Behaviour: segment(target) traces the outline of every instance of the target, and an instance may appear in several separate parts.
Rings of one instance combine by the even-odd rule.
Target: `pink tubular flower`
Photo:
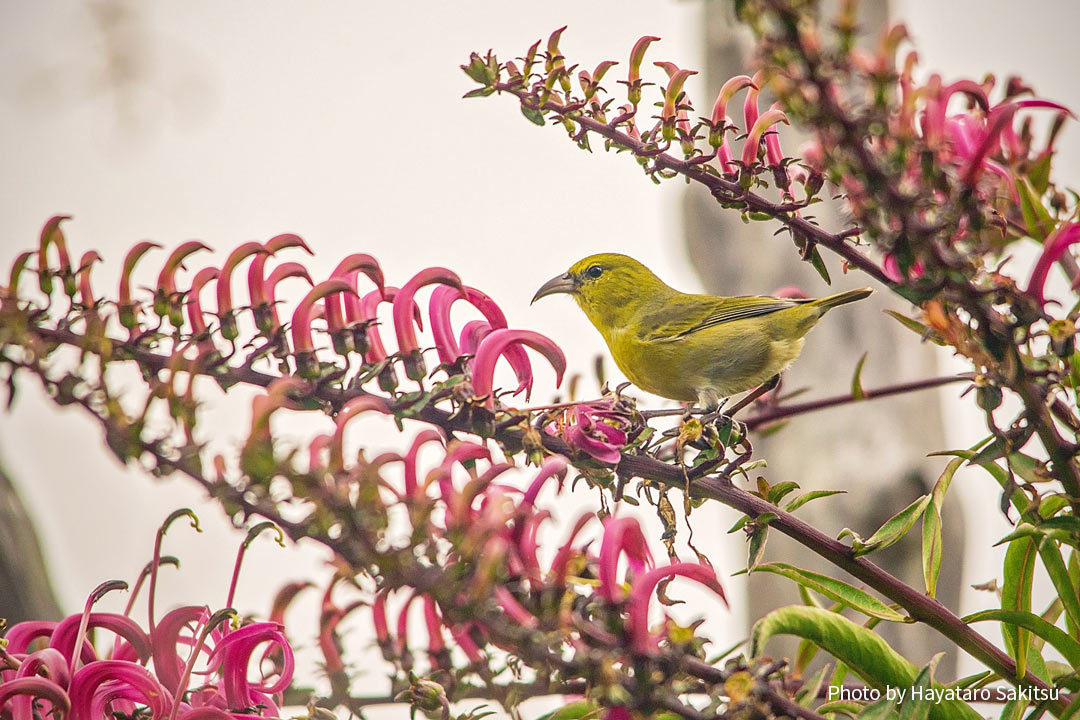
[[[39,281],[41,290],[47,294],[51,293],[53,275],[59,276],[63,280],[65,291],[69,296],[74,296],[76,290],[66,240],[60,225],[63,221],[71,219],[71,216],[57,215],[48,220],[41,231],[38,258],[39,266]],[[58,257],[58,267],[56,271],[52,271],[48,258],[48,250],[51,245],[55,245]]]
[[[637,40],[631,51],[629,62],[628,75],[626,83],[628,87],[628,95],[631,105],[637,106],[641,99],[641,91],[642,83],[640,75],[640,70],[646,50],[651,43],[661,39],[655,36],[643,36]]]
[[[494,587],[494,593],[496,601],[510,619],[516,623],[528,629],[534,629],[539,626],[539,622],[537,618],[520,604],[508,589],[501,584]]]
[[[419,452],[422,446],[430,442],[436,442],[442,445],[445,441],[441,432],[430,428],[420,431],[413,441],[403,460],[404,466],[404,488],[406,497],[411,497],[415,495],[418,485],[417,461]]]
[[[335,419],[336,427],[329,447],[330,455],[329,468],[331,472],[337,472],[344,468],[343,445],[345,428],[351,419],[364,412],[375,411],[385,414],[389,414],[389,409],[384,399],[374,395],[363,395],[350,399],[345,403]]]
[[[250,241],[241,244],[228,255],[220,271],[216,287],[217,314],[223,335],[230,340],[234,340],[239,335],[233,311],[231,284],[232,274],[241,261],[253,255],[265,255],[269,253],[265,246],[258,242]]]
[[[553,455],[544,459],[537,474],[524,494],[521,502],[521,506],[530,508],[534,506],[536,498],[543,487],[552,477],[557,477],[561,485],[567,466],[567,462],[565,458],[559,455]]]
[[[1033,296],[1041,307],[1047,303],[1044,293],[1046,280],[1051,266],[1061,258],[1070,246],[1080,241],[1080,223],[1067,223],[1056,230],[1044,241],[1043,250],[1034,267],[1027,286],[1027,293]]]
[[[459,336],[459,353],[462,355],[474,355],[480,343],[493,329],[487,321],[479,320],[474,320],[466,323],[463,327]]]
[[[214,648],[211,662],[220,667],[225,698],[231,708],[243,709],[258,705],[269,705],[265,711],[268,717],[278,717],[277,707],[269,698],[284,691],[291,682],[294,666],[294,659],[291,647],[282,632],[282,626],[268,622],[258,622],[247,625],[224,636]],[[248,670],[254,651],[263,643],[270,643],[283,654],[283,667],[276,680],[270,683],[255,683],[248,680]]]
[[[669,142],[674,139],[676,128],[682,135],[688,135],[690,130],[689,122],[686,109],[679,107],[679,99],[682,94],[685,83],[690,76],[697,74],[696,71],[681,69],[669,62],[657,62],[653,64],[664,69],[669,78],[669,83],[665,90],[664,101],[661,113],[661,119],[663,123],[663,135],[665,140]]]
[[[499,357],[503,356],[510,347],[516,344],[526,345],[541,353],[550,362],[556,373],[556,386],[560,385],[566,366],[565,356],[557,345],[547,337],[533,331],[521,330],[498,329],[483,339],[477,351],[473,366],[473,383],[474,393],[477,398],[485,398],[488,409],[494,409],[493,378],[495,365]]]
[[[618,578],[618,563],[624,553],[627,557],[629,568],[635,577],[653,565],[653,560],[638,522],[630,516],[609,516],[604,523],[604,530],[600,553],[598,574],[600,583],[600,595],[613,604],[623,599],[623,591]]]
[[[745,75],[740,75],[731,78],[723,85],[714,104],[711,116],[709,143],[714,148],[718,148],[724,144],[725,129],[729,124],[726,108],[733,96],[742,89],[747,88],[758,89],[753,79]]]
[[[336,293],[355,293],[349,282],[341,278],[332,278],[314,286],[297,305],[293,312],[290,330],[293,342],[293,349],[295,353],[312,353],[314,348],[311,331],[312,312],[316,302]]]
[[[32,719],[34,715],[32,703],[34,698],[39,698],[48,702],[51,707],[42,708],[42,717],[46,716],[44,711],[57,712],[61,718],[67,717],[71,707],[71,700],[65,689],[52,679],[37,676],[16,678],[0,683],[0,709],[10,701],[13,708],[12,716],[17,720]]]
[[[745,168],[749,167],[756,161],[758,149],[762,135],[776,124],[780,123],[789,124],[786,114],[775,105],[755,120],[746,139],[741,160]]]
[[[882,265],[882,271],[888,279],[895,283],[901,283],[917,279],[923,275],[924,269],[921,262],[915,261],[908,270],[906,278],[901,271],[895,255],[891,253],[887,253],[883,256]]]
[[[87,665],[79,669],[72,678],[70,693],[73,718],[102,718],[109,704],[116,700],[127,700],[146,705],[155,720],[166,717],[173,701],[172,696],[149,670],[134,663],[118,660],[102,660]]]
[[[298,247],[304,250],[307,254],[312,255],[312,251],[300,237],[294,234],[288,233],[275,236],[266,242],[263,246],[265,253],[256,253],[248,269],[248,283],[250,304],[254,306],[264,301],[257,300],[255,296],[263,297],[262,286],[266,279],[265,264],[268,259],[279,251],[291,247]]]
[[[549,581],[557,588],[564,588],[566,584],[569,563],[574,551],[573,543],[588,522],[597,516],[592,512],[585,512],[578,517],[565,542],[559,548],[551,564],[549,574]]]
[[[399,291],[393,302],[393,317],[399,351],[402,355],[407,378],[418,381],[426,375],[426,368],[418,345],[414,327],[413,312],[415,293],[422,287],[433,284],[442,284],[454,288],[464,297],[465,291],[458,275],[445,268],[433,267],[418,272]]]
[[[88,309],[93,308],[96,302],[93,295],[92,287],[90,281],[90,273],[94,264],[102,260],[100,254],[92,250],[84,253],[80,260],[79,266],[77,272],[80,303],[84,308]]]
[[[332,278],[341,278],[347,281],[354,292],[342,294],[340,305],[336,298],[326,300],[326,317],[329,330],[334,339],[335,347],[340,354],[351,349],[344,341],[346,325],[359,321],[359,307],[360,299],[357,290],[357,280],[360,273],[365,274],[375,284],[379,291],[383,292],[385,286],[383,273],[377,261],[371,255],[356,253],[348,256],[339,263],[331,275]]]
[[[122,325],[127,328],[132,336],[138,334],[139,330],[138,316],[140,312],[139,306],[131,300],[131,276],[137,263],[145,253],[154,248],[162,248],[160,244],[148,241],[141,241],[131,248],[126,255],[123,265],[119,284],[118,297],[119,318]]]
[[[744,121],[745,131],[749,134],[759,118],[758,99],[761,88],[764,86],[764,72],[758,71],[752,78],[751,84],[744,101]]]
[[[577,451],[582,452],[604,463],[614,465],[621,461],[621,451],[627,441],[625,422],[619,421],[618,426],[606,421],[613,417],[611,412],[583,404],[574,406],[570,411],[571,419],[565,430],[565,438],[568,444]]]
[[[181,268],[184,260],[191,255],[199,251],[210,250],[208,246],[199,241],[191,240],[178,245],[169,256],[159,273],[156,286],[158,292],[168,299],[177,293],[175,277],[177,270]]]
[[[648,618],[650,602],[657,585],[664,579],[675,576],[683,576],[701,583],[715,592],[727,606],[727,601],[722,587],[718,581],[712,568],[696,563],[678,563],[651,570],[633,579],[628,611],[628,627],[632,651],[641,654],[650,654],[656,650],[658,639],[649,633]]]
[[[200,348],[213,349],[213,340],[207,336],[207,328],[200,300],[200,294],[205,285],[219,278],[219,269],[208,267],[200,270],[193,279],[191,288],[188,292],[186,307],[191,334],[197,337]]]

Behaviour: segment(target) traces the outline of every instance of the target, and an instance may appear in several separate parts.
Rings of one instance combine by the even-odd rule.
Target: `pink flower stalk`
[[[52,276],[57,275],[63,280],[65,291],[69,296],[74,296],[76,290],[75,283],[65,237],[60,227],[63,221],[71,219],[71,216],[57,215],[49,219],[43,227],[40,236],[38,259],[40,289],[47,294],[51,294],[52,286]],[[49,247],[55,245],[58,258],[58,266],[56,272],[52,271],[48,258]]]
[[[232,275],[240,262],[253,255],[266,255],[270,253],[263,244],[251,240],[240,245],[230,252],[220,271],[216,288],[217,313],[223,334],[228,340],[234,340],[238,335],[234,314],[231,287]]]
[[[775,105],[772,108],[757,118],[750,129],[745,143],[741,160],[744,167],[750,167],[756,160],[762,134],[778,123],[789,124],[786,114]]]
[[[84,308],[89,309],[93,308],[96,303],[93,294],[90,278],[90,273],[94,264],[102,260],[100,254],[95,251],[91,250],[84,253],[81,258],[79,263],[79,267],[77,272],[80,303]]]
[[[724,144],[725,131],[730,123],[726,111],[728,103],[736,93],[745,88],[758,89],[753,79],[745,75],[740,75],[731,78],[723,85],[714,104],[711,116],[709,143],[714,148],[720,148]]]
[[[628,628],[632,651],[643,655],[655,652],[659,640],[649,632],[648,617],[650,602],[656,587],[661,581],[669,577],[682,576],[699,582],[715,592],[728,607],[726,597],[713,569],[707,566],[695,563],[678,563],[651,570],[633,579],[628,610]]]
[[[335,419],[336,428],[329,446],[330,455],[329,468],[331,472],[338,472],[344,468],[343,446],[345,429],[350,420],[360,414],[370,411],[374,411],[384,414],[390,414],[390,409],[383,398],[373,395],[361,395],[348,400],[342,407]]]
[[[1062,257],[1070,246],[1080,241],[1080,223],[1067,223],[1057,229],[1045,240],[1042,251],[1034,267],[1027,286],[1027,293],[1033,296],[1042,308],[1047,303],[1044,293],[1045,285],[1051,266]]]
[[[556,373],[556,387],[560,386],[566,367],[565,355],[553,341],[536,332],[523,330],[497,329],[482,340],[473,363],[473,385],[475,398],[486,398],[486,406],[490,409],[494,409],[493,378],[495,365],[499,357],[503,356],[509,347],[517,344],[526,345],[541,353],[551,364]]]
[[[337,293],[355,294],[355,291],[347,280],[340,278],[332,278],[314,286],[297,305],[293,312],[290,330],[293,342],[293,349],[295,353],[312,353],[314,347],[313,343],[311,325],[314,306],[320,300]]]
[[[441,432],[434,429],[428,428],[418,433],[412,443],[403,460],[404,466],[404,488],[406,498],[415,496],[418,485],[418,479],[417,464],[419,451],[426,443],[435,442],[443,445],[445,440]]]
[[[618,603],[623,598],[623,591],[618,578],[618,566],[621,556],[626,555],[631,573],[635,576],[642,573],[654,563],[640,526],[636,520],[629,516],[609,516],[604,522],[604,530],[601,546],[598,571],[601,596],[611,603]]]
[[[130,331],[132,335],[136,334],[139,328],[138,324],[139,306],[131,300],[131,276],[138,261],[151,249],[162,248],[160,244],[148,241],[141,241],[133,246],[125,256],[119,284],[118,299],[119,317],[122,325]]]
[[[187,517],[194,529],[198,532],[202,532],[197,515],[190,508],[181,508],[171,513],[157,530],[153,553],[148,592],[148,626],[151,637],[153,636],[157,625],[154,620],[154,604],[158,570],[160,566],[161,548],[164,537],[172,523],[183,517]]]

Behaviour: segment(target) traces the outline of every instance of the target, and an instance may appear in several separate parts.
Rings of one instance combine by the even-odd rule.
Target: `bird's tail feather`
[[[823,312],[834,307],[863,299],[871,295],[874,291],[870,288],[861,288],[843,292],[816,300],[812,304],[822,309]]]

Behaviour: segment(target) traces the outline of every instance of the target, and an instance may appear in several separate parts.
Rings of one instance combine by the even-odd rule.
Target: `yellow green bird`
[[[575,263],[568,272],[551,279],[537,291],[532,301],[560,292],[571,295],[603,337],[619,369],[640,389],[673,400],[697,403],[708,410],[718,407],[721,399],[754,388],[785,370],[801,353],[805,336],[829,309],[868,297],[873,291],[867,287],[816,299],[796,299],[759,296],[725,297],[683,293],[669,287],[642,263],[622,254],[606,253],[589,256]]]

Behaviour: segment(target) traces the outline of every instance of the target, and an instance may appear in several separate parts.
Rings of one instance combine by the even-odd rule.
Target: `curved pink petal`
[[[534,629],[539,626],[539,622],[535,615],[534,615],[524,608],[504,585],[499,584],[494,587],[494,595],[497,603],[511,620],[528,629]]]
[[[556,388],[560,385],[566,366],[565,357],[559,347],[547,337],[533,331],[521,330],[499,329],[484,338],[477,351],[473,366],[473,384],[475,396],[479,398],[487,397],[487,405],[490,409],[494,407],[493,385],[493,377],[495,365],[499,357],[504,355],[508,348],[517,344],[526,345],[541,353],[550,362],[556,373]]]
[[[101,660],[82,667],[74,674],[69,692],[73,717],[80,720],[101,717],[101,713],[94,714],[95,708],[101,710],[112,700],[120,698],[136,701],[147,706],[152,720],[159,720],[167,715],[172,705],[172,697],[151,672],[141,665],[117,660]]]
[[[44,225],[40,234],[40,240],[38,256],[38,265],[39,279],[41,290],[48,294],[52,288],[51,278],[54,274],[60,276],[64,280],[65,290],[69,295],[73,295],[75,290],[74,281],[66,239],[59,225],[64,221],[71,219],[69,215],[56,215],[49,219]],[[58,267],[54,272],[48,260],[48,250],[51,245],[55,245],[58,257]]]
[[[474,320],[466,323],[462,329],[459,338],[459,352],[463,355],[474,355],[479,344],[493,329],[487,321],[479,320]]]
[[[559,588],[565,587],[569,563],[573,552],[573,543],[577,536],[588,522],[596,517],[595,512],[585,512],[578,517],[565,542],[559,548],[551,564],[549,576],[552,583]]]
[[[758,98],[761,90],[764,85],[764,75],[763,71],[759,71],[752,77],[750,88],[744,100],[744,128],[748,134],[759,119]],[[755,145],[755,155],[756,153],[756,143]]]
[[[441,432],[430,428],[419,432],[413,441],[403,460],[404,464],[404,488],[406,497],[411,497],[415,495],[418,485],[417,461],[419,452],[423,445],[433,441],[442,444],[446,441]]]
[[[491,297],[475,288],[464,286],[462,291],[455,287],[445,285],[434,289],[429,302],[429,316],[431,329],[440,360],[444,364],[453,363],[462,353],[455,339],[450,320],[450,309],[457,300],[465,300],[482,313],[492,329],[507,328],[506,316]]]
[[[217,314],[221,317],[229,315],[232,311],[231,276],[241,261],[253,255],[266,255],[270,253],[263,244],[249,240],[235,248],[227,257],[221,268],[216,289]]]
[[[360,297],[356,293],[359,273],[365,274],[378,288],[381,293],[385,286],[383,273],[379,264],[373,256],[361,253],[355,253],[348,256],[339,263],[331,274],[332,277],[345,279],[354,290],[354,294],[342,294],[340,305],[336,299],[328,299],[326,305],[326,317],[329,329],[332,333],[343,329],[345,324],[358,321]]]
[[[314,286],[297,305],[292,316],[290,330],[293,342],[293,349],[295,353],[313,352],[313,343],[311,331],[312,311],[316,302],[336,293],[355,293],[349,282],[340,278],[332,278]]]
[[[200,299],[200,294],[205,285],[219,278],[219,269],[208,267],[200,270],[193,279],[187,298],[187,307],[188,321],[193,335],[203,335],[207,330]]]
[[[16,699],[12,702],[14,720],[32,720],[35,716],[32,709],[32,702],[29,698],[40,698],[48,701],[57,712],[61,719],[67,717],[72,705],[69,695],[62,687],[50,679],[42,677],[21,677],[0,683],[0,710],[4,709],[9,700]],[[20,696],[30,696],[25,703],[19,703]]]
[[[558,477],[561,486],[567,466],[567,459],[560,455],[551,455],[543,460],[536,476],[530,484],[521,501],[522,506],[534,507],[537,495],[551,477]]]
[[[723,125],[727,123],[727,105],[735,94],[745,88],[758,89],[753,79],[745,75],[737,75],[725,82],[717,96],[711,115],[711,121],[714,128],[722,129]],[[723,143],[723,135],[721,134],[719,143]]]
[[[652,42],[659,41],[661,38],[654,36],[642,36],[635,43],[631,51],[629,63],[628,78],[628,83],[632,86],[640,82],[640,68],[643,61],[645,53],[648,47]]]
[[[183,243],[175,248],[166,261],[157,279],[157,290],[168,296],[176,294],[175,274],[187,257],[199,251],[210,250],[208,246],[199,241],[192,240]]]
[[[618,602],[624,595],[618,579],[618,563],[624,553],[632,571],[636,576],[652,565],[652,557],[639,524],[635,519],[629,516],[609,516],[604,522],[604,530],[601,546],[598,571],[601,596],[610,602]]]
[[[414,294],[422,287],[432,284],[443,284],[457,289],[459,293],[464,294],[464,288],[457,274],[445,268],[431,267],[416,273],[399,291],[393,301],[393,316],[399,351],[403,354],[411,353],[418,350],[413,317]]]
[[[741,160],[744,166],[748,167],[756,161],[759,145],[762,135],[773,126],[779,123],[789,124],[787,117],[783,111],[775,106],[756,119],[746,139]]]
[[[658,640],[649,633],[648,618],[650,602],[657,585],[666,578],[680,576],[697,581],[714,591],[726,605],[728,605],[723,589],[716,577],[715,571],[710,567],[695,563],[678,563],[651,570],[633,579],[628,608],[628,627],[632,651],[641,654],[647,654],[654,651]]]
[[[194,634],[196,626],[206,622],[210,616],[209,609],[204,606],[184,606],[175,609],[164,615],[156,626],[151,637],[153,662],[156,674],[164,686],[175,694],[181,681],[186,664],[179,651],[180,646],[193,644],[193,637],[181,638],[182,633],[186,627]]]
[[[132,620],[124,615],[113,613],[89,613],[86,629],[101,628],[114,633],[124,639],[134,648],[141,660],[149,659],[151,652],[151,644],[149,636]],[[50,639],[50,646],[60,652],[72,665],[80,627],[83,616],[79,614],[69,616],[56,625]],[[92,647],[85,643],[80,649],[80,658],[83,663],[90,663],[97,659]]]
[[[370,323],[368,330],[368,336],[370,348],[365,355],[365,363],[377,363],[389,357],[376,326],[377,314],[377,306],[383,302],[394,302],[401,289],[387,285],[382,292],[374,291],[363,296],[360,303],[360,322]],[[414,301],[412,305],[413,319],[422,330],[422,315],[419,307]]]
[[[253,307],[267,302],[264,284],[267,280],[265,265],[268,259],[279,251],[291,247],[299,247],[310,255],[314,254],[299,236],[289,233],[276,235],[264,244],[265,253],[256,254],[249,266],[248,273],[249,302]]]
[[[80,260],[79,267],[77,273],[80,298],[80,303],[86,308],[91,308],[95,305],[95,301],[90,280],[90,273],[94,264],[102,260],[100,254],[95,251],[91,250],[84,253]]]
[[[390,414],[389,407],[384,399],[374,395],[362,395],[350,399],[342,407],[335,418],[336,427],[329,448],[330,457],[329,468],[331,472],[337,472],[344,468],[343,446],[345,429],[350,420],[363,412],[374,411],[384,414]]]
[[[1044,243],[1043,250],[1035,264],[1027,286],[1027,292],[1034,297],[1042,307],[1047,302],[1044,295],[1045,285],[1049,271],[1053,264],[1058,261],[1070,246],[1080,241],[1080,223],[1071,223],[1058,228]]]

